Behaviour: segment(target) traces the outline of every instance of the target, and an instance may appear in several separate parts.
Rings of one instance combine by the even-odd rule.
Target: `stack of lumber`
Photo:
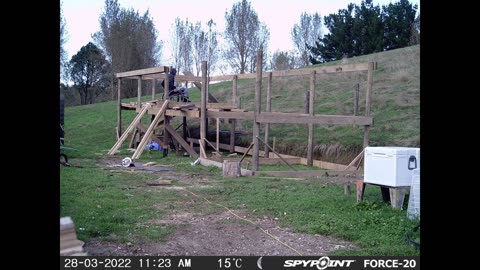
[[[64,217],[60,219],[60,256],[78,256],[87,255],[83,250],[84,242],[77,239],[76,233],[73,222],[70,217]]]

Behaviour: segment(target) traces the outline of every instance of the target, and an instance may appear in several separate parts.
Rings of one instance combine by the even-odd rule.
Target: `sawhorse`
[[[406,193],[409,191],[410,187],[408,186],[397,187],[393,187],[375,184],[370,183],[366,183],[362,180],[357,180],[356,184],[357,196],[357,203],[362,202],[366,184],[378,186],[381,188],[382,198],[385,203],[390,201],[392,208],[402,209]]]

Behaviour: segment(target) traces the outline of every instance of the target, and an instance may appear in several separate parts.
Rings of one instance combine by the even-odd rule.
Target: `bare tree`
[[[241,2],[235,3],[230,11],[225,13],[226,24],[226,28],[224,33],[224,37],[228,44],[228,48],[224,52],[224,57],[235,71],[242,74],[249,70],[251,71],[255,70],[256,63],[254,62],[256,51],[260,49],[266,50],[268,45],[269,32],[265,24],[260,24],[257,14],[250,4],[247,0],[242,0]]]
[[[299,54],[301,61],[301,66],[306,66],[310,64],[309,57],[309,50],[307,46],[314,46],[317,39],[321,38],[322,31],[321,28],[322,27],[321,16],[317,13],[312,14],[308,14],[305,12],[301,14],[299,24],[294,25],[291,31],[291,36],[294,44]]]
[[[191,71],[193,63],[194,57],[192,57],[194,44],[194,39],[193,35],[194,31],[193,25],[187,19],[184,23],[179,17],[176,17],[171,38],[172,44],[172,53],[173,63],[179,73],[182,70]]]
[[[208,61],[207,72],[210,74],[215,68],[218,60],[218,56],[217,47],[218,47],[217,34],[218,34],[214,28],[215,24],[211,18],[207,24],[208,28],[207,32],[203,31],[202,27],[200,22],[196,22],[195,26],[193,29],[193,38],[194,36],[193,45],[194,59],[196,71],[196,75],[199,76],[201,69],[201,61]]]
[[[111,63],[112,75],[119,72],[152,67],[157,65],[161,53],[162,43],[157,41],[157,32],[150,16],[148,10],[142,15],[132,9],[125,9],[121,8],[117,0],[105,0],[105,5],[104,10],[99,19],[100,25],[100,31],[94,34],[94,39],[97,45],[105,52],[107,59]],[[136,95],[136,82],[133,80],[126,80],[122,85],[126,98]]]

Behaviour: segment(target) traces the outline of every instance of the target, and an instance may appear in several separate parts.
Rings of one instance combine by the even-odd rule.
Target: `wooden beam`
[[[359,177],[363,177],[363,171],[351,172],[347,172],[349,173],[339,171],[319,170],[311,170],[307,171],[256,171],[254,175],[263,174],[280,177],[326,177],[335,175],[352,177],[352,182],[358,180]]]
[[[250,120],[254,120],[254,112],[239,112],[233,111],[235,112],[229,111],[210,111],[210,110],[206,112],[208,118],[224,118],[235,119]]]
[[[139,108],[141,107],[141,103],[142,89],[142,81],[141,76],[139,79],[138,77],[137,83],[138,81],[137,86],[137,103],[136,107]]]
[[[286,164],[279,158],[261,158],[263,157],[259,158],[259,164],[262,165],[271,165]],[[301,158],[282,158],[290,164],[293,165],[297,164],[301,164]],[[221,158],[224,160],[235,161],[239,161],[239,159],[237,158]],[[243,159],[251,160],[251,158],[245,158]]]
[[[122,118],[121,113],[122,109],[121,90],[121,80],[119,77],[118,82],[118,90],[117,96],[118,94],[117,101],[117,133],[116,131],[117,136],[117,140],[121,137],[122,133]]]
[[[368,66],[367,89],[366,95],[366,99],[365,116],[368,117],[370,116],[371,106],[372,97],[373,81],[373,77],[374,63],[369,61]],[[369,137],[370,125],[364,126],[364,135],[363,148],[367,147],[369,144]]]
[[[234,152],[235,144],[235,132],[237,119],[231,119],[230,139],[230,150],[228,150],[232,153]],[[238,80],[236,75],[233,76],[232,87],[232,104],[233,106],[238,107],[237,96],[237,84]]]
[[[262,72],[263,54],[262,50],[257,50],[256,62],[257,64],[256,69],[256,73],[255,96],[255,104],[254,117],[255,119],[253,123],[253,141],[254,145],[253,147],[252,170],[257,172],[259,165],[258,161],[259,157],[259,143],[260,125],[257,121],[257,116],[261,114],[261,96],[262,76]]]
[[[220,118],[216,118],[216,148],[218,153],[221,151],[219,151],[220,135]]]
[[[314,137],[314,128],[313,123],[308,123],[308,133],[307,154],[307,166],[313,166],[313,159]],[[310,78],[309,102],[309,115],[313,117],[314,116],[315,106],[314,108],[315,102],[315,80],[316,72],[314,69],[311,73]]]
[[[281,123],[288,124],[286,123],[297,124],[306,124],[310,123],[315,124],[340,125],[349,125],[353,124],[362,125],[370,125],[374,122],[372,117],[356,116],[330,115],[313,115],[294,113],[285,113],[273,112],[269,113],[265,112],[257,116],[257,122],[264,123]]]
[[[268,72],[267,78],[267,85],[266,104],[266,112],[271,112],[271,105],[272,77],[272,72]],[[270,123],[266,123],[265,126],[265,142],[268,143],[269,143],[269,139]],[[264,147],[264,148],[265,155],[263,156],[268,157],[269,155],[269,149],[266,144]]]
[[[152,133],[151,138],[153,141],[157,142],[160,146],[165,147],[165,146],[164,142],[157,137],[154,133]],[[148,128],[143,125],[143,124],[140,123],[136,126],[144,133],[146,133],[147,129]]]
[[[249,155],[253,155],[253,150],[250,150],[247,152],[247,148],[239,146],[235,146],[235,147],[234,151],[240,153],[246,153]],[[219,146],[220,149],[228,150],[230,149],[230,145],[228,144],[224,144],[220,143]],[[196,144],[200,144],[199,140],[194,138],[187,138],[188,143],[189,142],[192,142]],[[264,155],[264,151],[259,151],[259,155]],[[215,148],[214,146],[213,148]]]
[[[297,169],[296,169],[289,164],[284,158],[283,160],[283,157],[269,146],[267,143],[263,141],[257,136],[257,140],[258,139],[263,142],[266,146],[270,148],[271,151],[272,149],[272,153],[273,152],[283,161],[284,161],[285,164],[289,166],[292,170],[297,171]]]
[[[186,75],[188,74],[182,75],[176,75],[175,77],[177,81],[182,81],[197,82],[201,82],[202,77],[195,76],[191,73],[187,71],[188,72],[183,72],[185,73],[192,74],[190,75]]]
[[[188,152],[190,156],[195,158],[199,157],[199,156],[181,136],[176,132],[174,128],[167,124],[165,124],[166,129],[178,143],[180,143],[184,149]]]
[[[116,76],[117,78],[121,78],[128,77],[145,75],[149,74],[160,73],[165,72],[165,66],[161,66],[163,67],[156,67],[143,69],[130,71],[126,72],[117,73]]]
[[[145,133],[136,150],[132,156],[132,159],[138,159],[142,153],[147,142],[150,141],[150,138],[153,133],[154,128],[156,127],[158,123],[161,119],[161,117],[164,113],[166,111],[167,107],[169,101],[167,100],[166,99],[160,111],[158,112]],[[164,136],[165,144],[168,144],[168,142],[165,138],[165,133]],[[165,124],[163,125],[166,125],[166,121]]]
[[[236,75],[224,75],[220,76],[213,76],[209,77],[210,79],[210,81],[228,81],[233,80],[235,76],[238,76]]]
[[[147,111],[151,104],[147,103],[144,107],[142,111],[136,115],[136,116],[132,122],[121,136],[108,152],[109,155],[114,155],[116,151],[117,151],[128,136],[128,133],[132,131],[137,125],[140,121],[143,116]]]
[[[154,78],[151,83],[152,87],[152,94],[151,92],[152,96],[152,101],[156,100],[155,99],[155,82],[156,82]]]
[[[200,116],[200,140],[202,141],[206,140],[206,127],[207,107],[206,109],[207,101],[207,91],[206,87],[207,83],[207,63],[206,61],[202,61],[202,78],[201,93]]]

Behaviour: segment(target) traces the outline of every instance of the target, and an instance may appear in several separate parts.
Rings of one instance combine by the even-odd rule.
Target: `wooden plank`
[[[288,124],[286,123],[297,124],[306,124],[310,123],[315,124],[340,125],[349,125],[353,124],[362,125],[370,125],[374,122],[372,117],[356,116],[330,115],[312,115],[295,113],[265,112],[258,115],[256,121],[262,123],[281,123]],[[217,117],[221,117],[219,114]]]
[[[373,76],[374,64],[375,63],[372,62],[368,63],[368,71],[367,84],[366,99],[365,116],[370,116],[371,106],[372,97],[373,81]],[[364,148],[368,146],[369,144],[369,137],[370,125],[364,127],[364,137],[363,146]]]
[[[259,158],[259,164],[262,165],[271,165],[286,164],[279,158]],[[301,158],[297,157],[299,158],[282,158],[285,160],[290,164],[293,165],[297,164],[301,164]],[[234,161],[238,161],[240,159],[236,158],[221,158],[224,160]],[[252,158],[246,158],[248,160]]]
[[[206,166],[214,166],[219,168],[223,168],[223,164],[219,162],[211,160],[204,158],[199,158],[200,162],[201,165]],[[241,169],[241,175],[244,176],[250,176],[254,175],[254,174],[251,170]]]
[[[221,152],[219,151],[220,135],[220,118],[216,118],[216,146],[217,152]]]
[[[201,95],[200,116],[200,140],[202,141],[206,140],[206,129],[207,107],[206,109],[207,101],[207,91],[206,87],[207,83],[207,63],[206,61],[202,61],[202,76]]]
[[[246,152],[248,148],[237,146],[236,145],[234,151],[240,153],[244,153]],[[230,145],[228,144],[224,144],[220,143],[219,145],[220,149],[228,150],[230,149]],[[199,140],[194,138],[187,138],[188,143],[189,142],[192,142],[196,144],[199,144]],[[253,150],[249,150],[247,154],[250,155],[254,154],[253,153]],[[259,155],[264,155],[264,151],[259,151]]]
[[[322,170],[311,170],[307,171],[259,171],[255,172],[255,175],[261,174],[265,174],[273,176],[284,177],[322,177],[341,176],[352,177],[352,181],[355,181],[355,178],[358,178],[363,177],[363,171],[351,172],[338,171]]]
[[[185,74],[185,73],[187,73],[192,74],[188,72],[186,72],[183,73],[186,75],[176,75],[175,78],[178,81],[182,81],[197,82],[201,82],[202,78],[197,76],[189,75]]]
[[[117,140],[119,139],[122,134],[122,118],[121,113],[122,109],[121,94],[121,79],[118,79],[118,89],[117,96],[118,94],[117,101],[117,133],[116,131],[117,136]]]
[[[347,166],[342,164],[332,163],[324,161],[318,160],[313,160],[313,166],[314,166],[325,169],[338,170],[345,170]],[[280,155],[284,158],[299,158],[296,156],[283,154]],[[301,164],[306,165],[307,165],[307,159],[305,158],[300,158],[300,160]],[[273,158],[274,156],[271,152],[270,154],[270,158]]]
[[[235,78],[233,77],[238,75],[223,75],[219,76],[213,76],[209,77],[210,79],[210,81],[227,81],[227,80],[229,81],[234,79]]]
[[[313,166],[313,159],[314,137],[314,128],[313,123],[308,123],[308,133],[307,154],[307,166]],[[315,90],[316,72],[317,71],[313,70],[310,76],[310,80],[309,99],[309,115],[313,117],[314,116],[315,106],[314,108],[315,102]]]
[[[250,120],[254,120],[254,112],[246,112],[226,111],[214,111],[208,110],[207,113],[207,117],[210,118],[222,118],[235,119]]]
[[[200,118],[200,112],[198,111],[194,111],[186,110],[188,111],[174,110],[167,110],[166,113],[167,116],[176,116],[183,117],[196,118]],[[150,112],[154,112],[156,110],[150,110],[149,109],[149,114],[151,114]]]
[[[132,122],[121,136],[108,152],[109,155],[114,155],[128,136],[128,133],[132,131],[137,125],[140,121],[143,116],[147,111],[151,104],[147,103],[144,107],[140,113],[138,113]]]
[[[137,103],[136,107],[139,108],[141,107],[141,103],[142,89],[142,81],[141,76],[139,79],[138,77],[137,83],[138,81],[137,86]]]
[[[116,77],[119,78],[130,77],[135,76],[139,76],[148,74],[159,73],[165,72],[165,66],[161,66],[163,67],[157,67],[142,69],[130,71],[126,72],[116,73]]]
[[[142,153],[146,144],[149,141],[154,129],[160,120],[166,109],[169,101],[167,100],[166,99],[161,109],[155,116],[155,117],[145,133],[136,150],[132,156],[131,158],[134,159],[138,159]],[[165,144],[168,144],[168,142],[165,138]]]
[[[165,147],[165,146],[164,142],[157,137],[153,132],[152,135],[150,137],[153,141],[157,142],[160,146]],[[147,129],[143,124],[139,123],[137,126],[142,132],[146,133]]]
[[[260,124],[256,120],[257,116],[261,114],[261,96],[262,76],[263,50],[257,50],[256,63],[257,63],[256,70],[255,96],[255,106],[254,115],[255,119],[253,123],[253,140],[254,146],[253,146],[252,169],[253,171],[257,171],[259,166],[258,160],[259,158],[259,146]]]
[[[271,112],[271,98],[272,78],[272,72],[268,72],[267,78],[267,85],[266,104],[266,112]],[[265,126],[265,142],[269,143],[269,139],[270,123],[266,123]],[[267,157],[269,156],[269,149],[266,144],[264,147],[264,152],[265,152],[264,156]]]
[[[152,102],[155,101],[155,82],[156,82],[154,78],[151,83],[152,88],[151,91],[152,89],[151,95],[152,93]]]
[[[165,124],[165,127],[166,129],[178,143],[180,143],[184,149],[188,152],[190,156],[195,158],[199,157],[199,156],[181,136],[176,132],[174,128],[167,124]]]

